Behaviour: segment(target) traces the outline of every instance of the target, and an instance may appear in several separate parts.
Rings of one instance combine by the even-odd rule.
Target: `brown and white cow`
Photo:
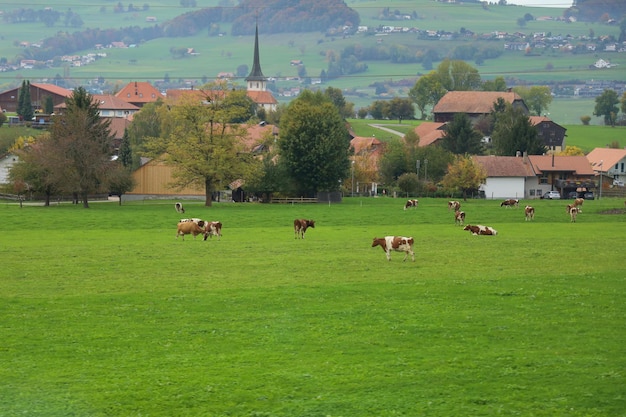
[[[218,240],[221,240],[222,232],[221,234],[222,227],[222,223],[219,221],[213,221],[209,222],[206,222],[204,227],[205,231],[204,236],[204,240],[207,240],[207,236],[208,237],[218,236]]]
[[[452,210],[456,211],[455,212],[460,210],[461,205],[459,201],[449,201],[448,203],[448,207],[449,211]]]
[[[417,208],[419,201],[415,199],[410,199],[405,203],[404,210],[407,210],[407,208],[411,208],[412,207]]]
[[[463,211],[455,211],[455,216],[454,214],[455,221],[455,225],[463,225],[465,220],[465,212]]]
[[[413,248],[414,240],[412,237],[396,236],[387,236],[383,238],[374,238],[372,243],[372,247],[381,246],[385,253],[389,262],[391,259],[390,251],[404,252],[405,256],[403,262],[407,259],[408,255],[411,255],[412,260],[414,263],[415,259]]]
[[[300,237],[304,240],[305,233],[307,229],[307,228],[312,227],[310,228],[315,228],[315,221],[313,220],[301,219],[295,219],[294,222],[294,229],[295,237],[296,239]]]
[[[519,205],[519,200],[517,199],[506,199],[508,200],[504,200],[501,204],[501,207],[518,207]]]
[[[585,200],[582,198],[576,198],[573,203],[573,205],[574,207],[583,206],[583,204]]]
[[[526,221],[530,221],[534,220],[535,211],[534,207],[530,206],[526,206],[525,209],[525,219]]]
[[[474,235],[497,235],[497,231],[491,227],[487,226],[479,225],[469,225],[469,224],[465,226],[463,230],[469,231]]]
[[[192,234],[195,240],[196,236],[205,232],[204,228],[197,223],[192,221],[182,221],[178,223],[177,228],[176,239],[181,235],[184,241],[184,236],[188,234]]]
[[[571,207],[569,210],[570,218],[571,222],[576,222],[576,218],[579,213],[582,213],[582,209],[578,207]]]

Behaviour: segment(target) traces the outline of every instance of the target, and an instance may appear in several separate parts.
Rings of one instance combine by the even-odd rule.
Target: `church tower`
[[[257,24],[255,32],[254,55],[252,69],[248,77],[245,79],[247,83],[247,91],[266,91],[267,84],[267,78],[263,75],[260,64],[259,50],[258,39],[258,26]]]

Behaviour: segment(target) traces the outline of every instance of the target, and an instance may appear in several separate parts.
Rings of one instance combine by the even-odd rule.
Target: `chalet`
[[[557,190],[563,195],[581,188],[592,189],[596,187],[594,179],[595,173],[585,156],[526,155],[516,157],[500,156],[473,156],[472,159],[483,167],[487,174],[487,181],[481,188],[487,198],[512,198],[527,199],[540,198],[546,191]]]
[[[163,100],[165,97],[159,90],[148,82],[135,82],[137,81],[129,83],[114,96],[129,103],[139,108],[148,103],[155,102],[160,99]]]
[[[39,110],[44,108],[46,97],[52,97],[53,106],[59,105],[65,102],[65,99],[71,96],[72,92],[73,91],[51,84],[30,83],[30,93],[32,105],[34,110]],[[19,91],[21,87],[17,87],[0,93],[0,108],[1,108],[9,112],[16,112],[18,103]]]
[[[456,113],[466,113],[474,124],[479,118],[490,114],[494,105],[500,97],[501,99],[517,108],[521,108],[526,114],[530,114],[528,108],[521,97],[516,92],[494,92],[472,91],[450,91],[443,96],[433,108],[434,121],[443,123],[452,121]]]
[[[566,129],[548,118],[544,116],[529,116],[530,123],[537,129],[538,136],[542,141],[544,145],[548,148],[550,153],[555,152],[559,152],[565,149],[565,145]]]

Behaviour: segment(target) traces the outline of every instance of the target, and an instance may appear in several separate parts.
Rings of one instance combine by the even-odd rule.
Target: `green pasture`
[[[47,207],[0,202],[0,327],[0,416],[383,416],[626,416],[626,314],[623,240],[626,234],[626,216],[623,200],[586,201],[576,224],[565,213],[565,201],[530,200],[538,212],[534,222],[524,222],[523,209],[506,209],[490,199],[461,202],[469,223],[490,225],[499,231],[497,236],[473,236],[455,225],[444,199],[421,199],[418,209],[404,211],[402,198],[346,198],[341,204],[276,205],[217,203],[208,209],[197,201],[185,201],[186,216],[223,221],[223,239],[175,239],[177,215],[172,201],[92,202],[88,210],[68,203]],[[393,253],[389,263],[380,247],[371,248],[371,238],[394,234],[415,237],[416,262],[403,262],[401,253]],[[292,220],[301,217],[317,220],[303,241],[294,239]]]

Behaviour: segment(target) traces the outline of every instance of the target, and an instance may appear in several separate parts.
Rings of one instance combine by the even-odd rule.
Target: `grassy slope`
[[[470,222],[493,225],[500,233],[495,237],[475,237],[455,226],[443,200],[422,199],[419,209],[403,212],[401,199],[350,199],[339,205],[260,205],[219,204],[208,210],[195,202],[186,202],[187,214],[221,220],[225,226],[222,241],[174,240],[176,215],[171,203],[93,204],[89,211],[66,204],[49,208],[2,205],[3,231],[0,314],[3,331],[0,360],[0,410],[6,415],[286,416],[354,415],[363,416],[537,415],[554,416],[624,415],[625,318],[623,256],[615,251],[626,231],[626,214],[604,215],[598,211],[623,206],[622,200],[587,201],[577,224],[570,224],[561,201],[535,201],[537,221],[525,223],[521,209],[502,209],[494,201],[469,201],[462,204]],[[393,253],[388,263],[380,249],[369,247],[373,235],[410,234],[416,238],[417,263],[401,263],[401,254]],[[317,223],[304,240],[294,240],[290,223],[294,217],[315,218]]]

